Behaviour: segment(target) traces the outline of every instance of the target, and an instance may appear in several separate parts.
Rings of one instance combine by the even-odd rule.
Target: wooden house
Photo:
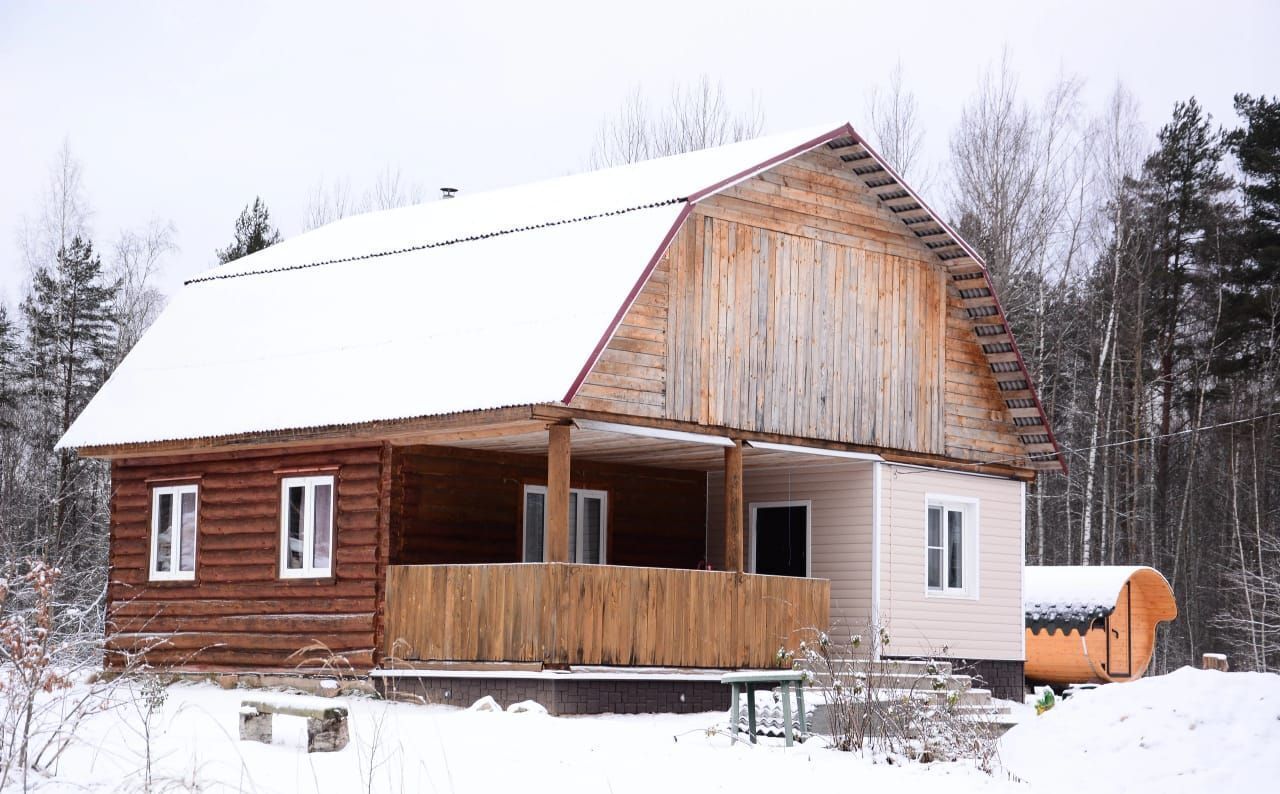
[[[320,643],[362,672],[455,703],[478,693],[541,697],[559,711],[700,708],[724,698],[712,669],[766,667],[813,629],[860,632],[873,623],[888,627],[891,656],[946,652],[980,664],[989,681],[1020,689],[1023,658],[1021,577],[1025,488],[1039,470],[1062,462],[982,261],[848,125],[836,125],[539,183],[345,219],[191,278],[59,443],[112,462],[109,647],[120,654],[146,645],[150,662],[197,670],[274,671],[315,668],[317,655],[299,650]]]
[[[1138,680],[1146,672],[1154,651],[1156,632],[1160,624],[1175,619],[1178,613],[1171,586],[1157,570],[1146,566],[1028,566],[1025,573],[1026,677],[1031,682],[1062,687],[1075,683],[1102,683]]]

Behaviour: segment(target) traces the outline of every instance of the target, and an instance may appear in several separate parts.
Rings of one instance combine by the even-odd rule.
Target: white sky
[[[15,239],[23,214],[34,215],[52,158],[65,136],[84,168],[95,242],[105,254],[119,230],[159,218],[176,223],[181,252],[168,260],[161,287],[171,294],[182,279],[215,263],[214,249],[228,244],[239,209],[260,193],[286,237],[298,232],[311,187],[320,179],[347,178],[358,195],[384,166],[398,167],[434,201],[441,184],[477,191],[582,170],[598,124],[636,84],[660,101],[673,84],[707,74],[742,105],[755,93],[772,132],[845,119],[867,132],[866,95],[901,57],[909,86],[921,101],[930,160],[944,160],[947,137],[980,73],[1008,45],[1028,97],[1036,98],[1061,69],[1082,75],[1095,108],[1119,78],[1136,94],[1153,135],[1176,101],[1194,94],[1220,122],[1234,126],[1233,93],[1280,93],[1280,1],[1171,1],[849,2],[648,0],[624,5],[605,2],[413,3],[118,2],[46,3],[0,0],[0,295],[15,303],[26,279]]]

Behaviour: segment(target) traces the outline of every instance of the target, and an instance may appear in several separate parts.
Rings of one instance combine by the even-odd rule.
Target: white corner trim
[[[1019,551],[1019,562],[1020,584],[1019,603],[1023,604],[1026,592],[1026,508],[1027,484],[1023,480],[1020,484],[1020,539],[1021,547]],[[1021,616],[1022,620],[1019,624],[1019,631],[1022,653],[1022,661],[1026,661],[1026,640],[1025,611]]]
[[[871,623],[874,630],[881,630],[881,591],[882,575],[881,571],[882,487],[882,473],[883,467],[879,461],[873,464],[872,534],[871,614]],[[878,661],[881,651],[880,642],[873,642],[874,655]]]
[[[813,447],[751,440],[744,442],[748,447],[765,450],[795,453],[876,462],[882,462],[883,458],[878,454],[828,449]]]

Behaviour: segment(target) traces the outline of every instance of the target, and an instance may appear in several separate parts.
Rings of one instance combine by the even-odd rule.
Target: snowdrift
[[[1186,667],[1167,675],[1151,677],[1132,683],[1107,685],[1058,703],[1052,710],[1012,729],[1000,742],[1001,758],[1007,769],[1039,791],[1152,792],[1247,792],[1276,790],[1280,772],[1280,675],[1205,671]]]

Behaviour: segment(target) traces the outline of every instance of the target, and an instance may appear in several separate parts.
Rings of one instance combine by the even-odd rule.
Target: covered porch
[[[587,665],[719,669],[777,666],[779,648],[791,649],[830,625],[831,584],[812,576],[808,535],[777,534],[783,545],[796,541],[773,560],[765,545],[751,547],[754,530],[743,494],[744,471],[765,467],[805,467],[832,461],[780,444],[749,442],[721,435],[562,417],[465,429],[396,445],[392,457],[390,551],[386,582],[382,656],[388,665],[428,668],[465,664],[563,669]],[[856,459],[875,459],[862,453],[842,453]]]

